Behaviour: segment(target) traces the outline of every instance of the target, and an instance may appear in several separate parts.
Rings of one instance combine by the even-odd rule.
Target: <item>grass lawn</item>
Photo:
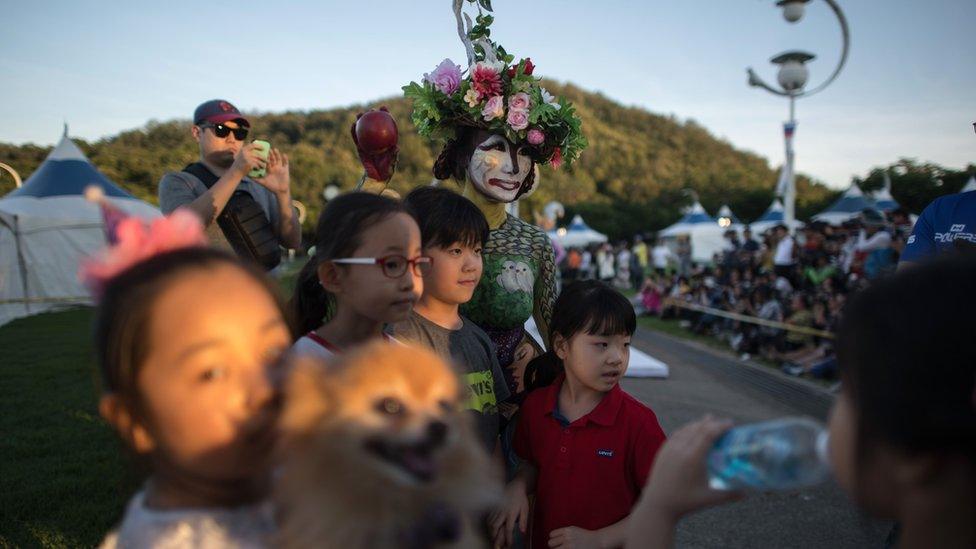
[[[638,325],[643,328],[652,330],[673,336],[702,343],[714,348],[728,351],[732,350],[723,342],[711,337],[694,333],[691,329],[682,328],[677,320],[664,320],[655,316],[638,316]],[[629,299],[633,300],[637,296],[637,291],[632,289],[626,289],[621,292]]]
[[[732,352],[729,346],[716,338],[695,333],[691,330],[680,326],[678,320],[664,320],[655,316],[638,316],[638,326],[684,339],[699,342],[714,348]]]
[[[98,544],[121,515],[125,502],[140,482],[131,464],[124,456],[113,432],[99,418],[97,412],[97,381],[91,345],[91,308],[79,308],[20,319],[0,328],[0,429],[3,435],[0,439],[0,546],[21,547],[90,547]]]
[[[663,320],[657,317],[638,316],[638,325],[643,328],[652,330],[683,339],[696,342],[733,355],[737,354],[728,344],[714,337],[698,334],[686,328],[681,327],[678,320]],[[775,363],[760,356],[752,356],[750,361],[768,368],[779,371],[779,366]],[[816,378],[804,376],[805,380],[826,388],[833,387],[837,380]]]

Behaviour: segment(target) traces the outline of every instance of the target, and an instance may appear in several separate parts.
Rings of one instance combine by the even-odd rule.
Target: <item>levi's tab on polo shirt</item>
[[[514,443],[515,452],[538,469],[533,521],[532,548],[546,548],[551,530],[571,526],[594,530],[609,526],[628,516],[647,480],[654,457],[665,440],[665,436],[653,411],[615,385],[589,414],[569,423],[558,410],[558,395],[564,379],[562,374],[550,386],[538,389],[527,396],[521,408]]]

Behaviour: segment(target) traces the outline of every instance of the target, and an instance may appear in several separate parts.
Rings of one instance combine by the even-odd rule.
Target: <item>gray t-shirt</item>
[[[187,172],[166,172],[160,181],[158,190],[160,209],[163,214],[167,215],[176,209],[192,202],[197,198],[205,193],[208,189],[197,177]],[[236,189],[248,192],[261,207],[269,219],[273,232],[280,238],[280,215],[277,197],[265,187],[245,177],[238,185]],[[211,242],[214,246],[229,250],[231,248],[223,233],[215,221],[206,227],[206,232]]]
[[[500,428],[498,404],[509,398],[510,393],[496,355],[494,345],[484,331],[462,316],[462,327],[456,330],[450,330],[433,323],[414,311],[408,319],[393,326],[394,334],[399,341],[416,343],[432,349],[442,357],[452,362],[458,368],[463,384],[468,390],[467,400],[463,405],[474,414],[476,427],[489,453],[493,451],[498,440]]]

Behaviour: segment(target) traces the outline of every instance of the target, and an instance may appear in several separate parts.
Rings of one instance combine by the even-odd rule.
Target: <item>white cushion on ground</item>
[[[667,378],[669,375],[669,367],[663,362],[647,354],[632,346],[630,356],[630,362],[625,377],[638,377]],[[525,324],[525,329],[545,348],[545,343],[538,330],[533,318],[530,317]]]

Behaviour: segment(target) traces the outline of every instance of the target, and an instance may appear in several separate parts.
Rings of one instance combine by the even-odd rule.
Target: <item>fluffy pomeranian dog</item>
[[[279,516],[281,546],[291,548],[484,547],[484,517],[500,499],[500,471],[495,470],[460,406],[463,397],[458,378],[450,366],[429,350],[378,341],[338,357],[328,364],[299,360],[287,380],[281,424],[280,471],[275,495]]]

